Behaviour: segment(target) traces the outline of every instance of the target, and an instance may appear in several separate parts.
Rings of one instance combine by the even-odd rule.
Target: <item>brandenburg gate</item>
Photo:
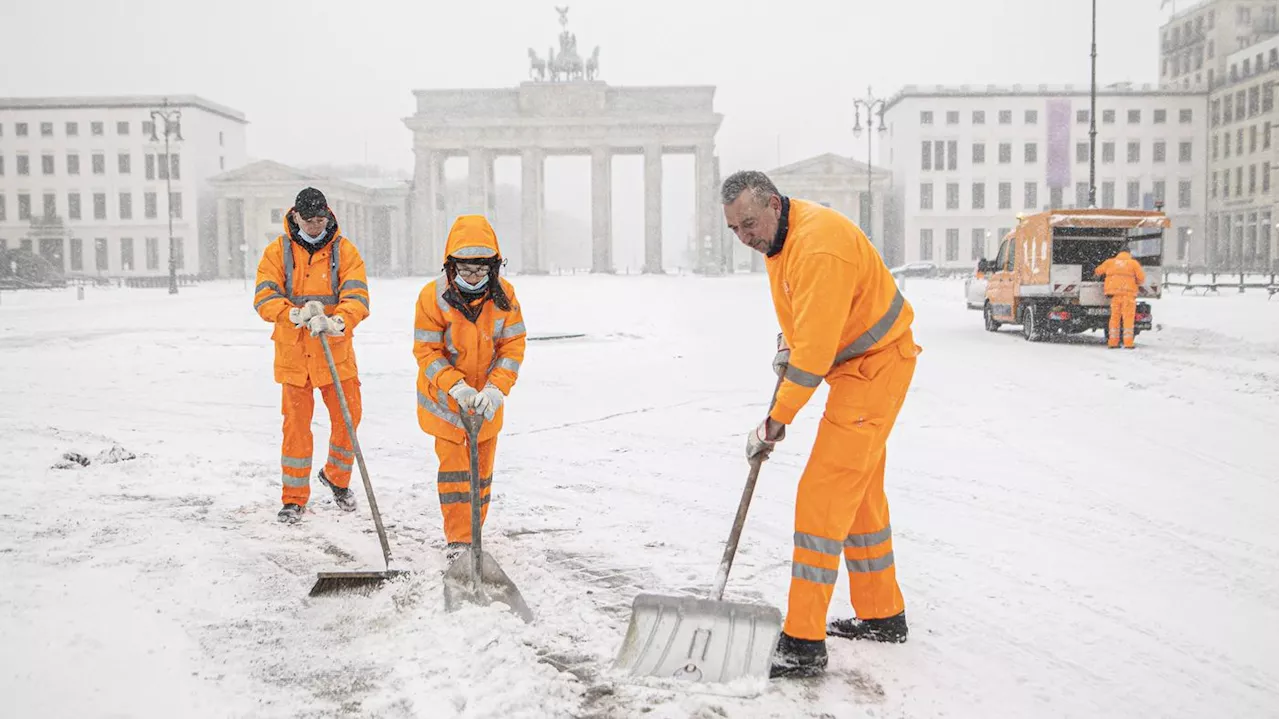
[[[558,8],[560,26],[559,51],[550,50],[544,59],[530,47],[530,79],[513,89],[415,90],[417,113],[403,120],[414,136],[415,167],[412,206],[411,264],[414,274],[431,274],[438,269],[449,224],[443,172],[445,160],[456,155],[468,157],[467,212],[481,212],[493,219],[495,207],[494,160],[500,156],[520,156],[522,169],[520,264],[515,267],[523,274],[545,273],[548,269],[543,252],[544,162],[548,155],[587,155],[591,157],[592,272],[614,272],[612,245],[612,157],[624,153],[644,156],[644,273],[662,273],[662,156],[667,153],[693,154],[695,161],[695,229],[702,271],[715,273],[729,268],[729,251],[723,240],[723,216],[718,200],[719,171],[714,139],[723,117],[713,111],[714,86],[612,87],[598,80],[599,47],[584,61],[577,51],[576,36],[567,29],[567,8]]]

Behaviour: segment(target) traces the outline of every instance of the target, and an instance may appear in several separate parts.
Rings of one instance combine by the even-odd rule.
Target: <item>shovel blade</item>
[[[472,550],[466,549],[447,568],[443,578],[445,605],[447,611],[455,611],[466,604],[485,606],[495,603],[501,603],[527,623],[533,621],[532,613],[516,586],[488,552],[481,552],[481,574],[478,594],[473,583],[472,570]]]
[[[368,594],[386,582],[408,574],[405,570],[388,570],[386,571],[365,571],[321,572],[317,573],[317,579],[309,593],[310,597],[324,596],[347,593]]]
[[[779,610],[768,605],[719,601],[698,598],[641,594],[636,597],[628,630],[613,667],[617,671],[630,675],[710,683],[732,682],[739,679],[768,680],[773,651],[783,622]]]

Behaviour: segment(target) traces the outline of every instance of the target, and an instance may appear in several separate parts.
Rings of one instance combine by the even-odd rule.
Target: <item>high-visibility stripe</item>
[[[255,293],[260,292],[265,289],[271,289],[280,294],[284,294],[279,285],[272,281],[263,281],[256,286]]]
[[[884,529],[866,533],[848,535],[844,542],[845,547],[853,547],[866,548],[875,546],[891,539],[891,526],[886,526]]]
[[[459,414],[451,411],[446,406],[441,406],[422,393],[418,391],[417,396],[419,406],[436,416],[457,427],[464,428]]]
[[[526,333],[524,322],[520,321],[513,324],[503,329],[499,336],[503,339],[507,339],[517,337]]]
[[[332,443],[329,444],[329,451],[336,456],[342,457],[350,459],[354,459],[355,453],[353,449],[347,449]]]
[[[505,369],[509,371],[518,373],[520,369],[520,362],[511,358],[504,358],[506,357],[498,359],[495,365],[496,368]]]
[[[483,246],[469,246],[459,248],[450,254],[450,256],[460,258],[486,258],[494,256],[497,253],[491,248]]]
[[[345,461],[341,458],[332,454],[330,454],[328,458],[328,462],[335,467],[346,472],[352,471],[353,466],[351,462]]]
[[[284,486],[295,488],[308,487],[310,480],[309,476],[300,477],[296,477],[282,472],[282,482]]]
[[[854,573],[866,573],[882,571],[894,565],[894,556],[892,550],[886,554],[882,556],[870,559],[852,559],[846,558],[846,566],[849,572]]]
[[[312,465],[312,457],[301,458],[281,455],[281,465],[285,467],[300,469],[310,469]]]
[[[459,492],[457,493],[440,493],[439,498],[440,504],[470,504],[470,496],[469,492]],[[486,494],[481,497],[481,505],[489,504],[491,496]]]
[[[437,343],[442,341],[443,337],[443,333],[439,331],[432,331],[415,329],[414,334],[414,339],[418,342]]]
[[[870,350],[892,327],[896,322],[906,301],[900,291],[895,291],[895,295],[889,307],[881,318],[852,342],[836,354],[833,367],[837,366]]]
[[[796,547],[833,556],[840,556],[842,545],[840,540],[831,539],[797,531],[794,534],[794,543]]]
[[[836,569],[829,569],[810,565],[800,562],[792,561],[792,577],[822,584],[834,585],[838,577],[838,573]]]
[[[368,284],[362,281],[352,279],[344,281],[341,285],[340,290],[344,292],[350,289],[359,289],[368,290]]]
[[[805,371],[798,368],[793,365],[788,365],[784,374],[785,379],[794,383],[805,387],[816,388],[822,383],[823,376]]]
[[[262,305],[271,300],[276,299],[283,299],[288,300],[288,298],[283,295],[279,294],[271,294],[256,302],[253,308],[256,310]]]

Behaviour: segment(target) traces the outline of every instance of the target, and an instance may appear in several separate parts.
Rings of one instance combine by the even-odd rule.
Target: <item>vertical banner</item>
[[[1046,101],[1047,126],[1047,148],[1046,181],[1049,188],[1065,188],[1070,186],[1070,170],[1071,166],[1070,147],[1071,112],[1070,100],[1063,98],[1053,98]]]

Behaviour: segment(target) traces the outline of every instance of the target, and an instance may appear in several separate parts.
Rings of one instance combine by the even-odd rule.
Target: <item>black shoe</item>
[[[466,550],[470,547],[470,543],[460,542],[452,542],[447,545],[445,552],[446,562],[451,563]]]
[[[344,488],[338,487],[330,482],[327,478],[322,468],[318,475],[319,481],[325,486],[331,489],[333,493],[335,501],[338,507],[345,511],[352,511],[356,509],[356,503],[355,496],[349,488]]]
[[[833,620],[827,624],[827,635],[850,639],[861,639],[891,643],[903,643],[907,641],[908,629],[904,611],[891,617],[865,620],[854,618]]]
[[[277,516],[279,522],[291,524],[299,522],[305,510],[303,506],[295,503],[288,503],[283,505]]]
[[[770,678],[801,678],[817,676],[825,672],[828,662],[828,656],[824,640],[809,640],[799,639],[781,632],[773,654]]]

